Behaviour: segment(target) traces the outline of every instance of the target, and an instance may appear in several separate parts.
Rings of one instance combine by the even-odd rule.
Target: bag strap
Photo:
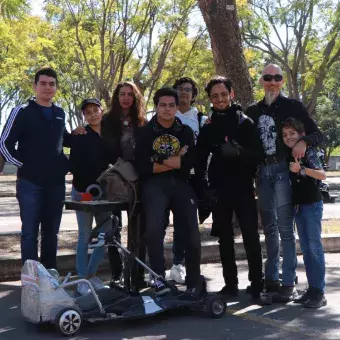
[[[198,112],[197,116],[198,122],[199,130],[200,132],[201,128],[203,113],[202,112]]]

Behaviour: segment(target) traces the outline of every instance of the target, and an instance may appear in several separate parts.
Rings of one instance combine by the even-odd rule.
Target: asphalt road
[[[21,223],[19,215],[19,209],[16,198],[0,198],[0,232],[6,232],[21,231]],[[325,204],[324,207],[323,219],[340,219],[340,198],[333,204]],[[73,211],[64,211],[63,218],[62,216],[61,230],[77,230],[77,225],[75,215]],[[126,224],[127,223],[127,219],[125,214],[123,214],[123,223]],[[206,220],[206,223],[211,223],[211,215],[210,218]]]
[[[250,303],[249,296],[245,294],[244,290],[248,283],[247,278],[247,268],[244,262],[239,262],[239,275],[241,292],[238,297],[228,301],[227,315],[221,319],[214,320],[200,314],[182,311],[174,311],[146,319],[133,321],[100,323],[90,325],[84,324],[78,335],[71,339],[78,340],[207,340],[280,340],[338,340],[340,328],[340,293],[339,289],[340,259],[340,254],[330,254],[326,256],[327,262],[327,290],[328,306],[317,310],[304,310],[301,306],[290,303],[261,307]],[[7,283],[0,283],[0,340],[12,340],[65,339],[53,330],[41,329],[23,320],[20,311],[20,282],[11,282]],[[221,268],[219,264],[202,265],[202,271],[208,281],[208,290],[213,291],[220,289],[223,284],[221,274]],[[299,257],[299,288],[303,288],[306,283],[301,264],[301,257]]]

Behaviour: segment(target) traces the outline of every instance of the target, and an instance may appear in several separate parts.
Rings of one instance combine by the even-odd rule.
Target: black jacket
[[[44,114],[41,106],[37,104],[34,100],[30,100],[27,104],[19,105],[13,109],[4,127],[0,140],[0,152],[6,160],[8,162],[18,167],[17,177],[30,181],[39,185],[56,185],[65,183],[65,176],[69,169],[68,160],[63,151],[63,145],[70,146],[71,142],[71,136],[67,132],[65,126],[65,112],[59,107],[52,104],[52,118],[50,121]]]
[[[147,125],[142,127],[137,130],[136,146],[134,154],[134,163],[141,180],[147,179],[153,176],[172,176],[186,180],[189,179],[190,174],[190,170],[193,166],[194,158],[194,146],[195,140],[193,131],[189,126],[182,124],[180,120],[176,117],[174,124],[168,129],[161,126],[157,121],[156,115],[154,116]],[[153,164],[152,155],[158,155],[175,156],[181,148],[186,145],[190,147],[187,152],[181,159],[181,168],[161,173],[153,173]]]
[[[275,155],[284,157],[284,146],[281,136],[281,125],[288,117],[292,117],[298,120],[304,124],[307,135],[301,138],[306,141],[309,146],[318,146],[322,141],[322,135],[315,122],[310,116],[303,104],[299,101],[287,98],[281,95],[269,106],[265,105],[263,100],[251,106],[247,109],[246,113],[254,122],[257,127],[257,143],[256,143],[258,150],[261,155],[261,160],[268,156],[268,147],[267,150],[267,156],[261,138],[271,138],[274,145],[274,149],[276,148]],[[271,126],[270,121],[274,121],[275,126]],[[262,137],[266,135],[270,137]]]
[[[70,170],[73,175],[73,185],[78,192],[85,192],[88,186],[92,184],[99,184],[95,181],[103,171],[107,169],[109,164],[114,164],[117,159],[117,152],[108,142],[100,137],[98,133],[93,130],[90,126],[86,126],[87,134],[72,136],[72,145],[70,157]]]
[[[255,143],[257,139],[256,128],[252,120],[243,114],[242,109],[239,105],[234,104],[224,112],[217,112],[213,110],[211,118],[211,123],[203,126],[197,140],[196,149],[196,156],[195,173],[198,181],[207,177],[207,161],[211,152],[212,156],[208,172],[209,183],[211,187],[218,187],[222,180],[229,179],[234,181],[236,177],[246,177],[251,180],[254,177],[258,160],[258,155]],[[229,156],[223,151],[227,144],[225,140],[226,135],[231,148],[233,147],[238,150],[239,155],[233,156]]]

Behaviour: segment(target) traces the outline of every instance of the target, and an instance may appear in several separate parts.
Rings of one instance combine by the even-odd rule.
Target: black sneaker
[[[273,302],[271,296],[268,295],[264,288],[264,281],[262,280],[258,282],[251,282],[251,285],[246,288],[249,289],[252,296],[252,302],[258,305],[263,305],[261,306],[267,305],[271,305]]]
[[[280,282],[278,279],[277,281],[265,280],[265,289],[267,293],[279,293],[280,289]]]
[[[304,303],[309,300],[311,291],[311,288],[310,287],[306,287],[306,289],[301,293],[303,294],[298,295],[297,298],[294,299],[294,303]]]
[[[156,279],[153,283],[152,285],[155,293],[155,295],[160,296],[164,295],[170,292],[170,288],[163,283],[163,282]]]
[[[238,285],[225,285],[217,294],[225,296],[228,296],[233,297],[238,295],[238,290],[239,292]]]
[[[327,305],[327,301],[325,297],[323,292],[320,290],[315,288],[311,288],[309,298],[303,305],[303,307],[308,308],[319,308]]]
[[[273,302],[283,303],[287,303],[297,298],[298,294],[296,289],[295,286],[286,286],[282,285],[280,288],[280,291],[276,294],[272,296]]]
[[[258,294],[259,295],[252,294],[252,302],[255,304],[263,306],[267,305],[271,305],[273,304],[273,300],[271,296],[270,296],[264,291]]]

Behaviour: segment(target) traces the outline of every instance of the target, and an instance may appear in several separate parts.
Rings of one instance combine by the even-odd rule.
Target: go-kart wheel
[[[224,300],[217,296],[211,296],[207,299],[206,303],[208,316],[209,314],[211,317],[216,319],[220,318],[225,315],[226,309],[226,304]]]
[[[55,321],[55,326],[57,330],[57,331],[66,336],[69,336],[75,334],[79,329],[81,325],[82,321],[82,315],[81,311],[75,308],[64,308],[58,313],[56,318]]]

